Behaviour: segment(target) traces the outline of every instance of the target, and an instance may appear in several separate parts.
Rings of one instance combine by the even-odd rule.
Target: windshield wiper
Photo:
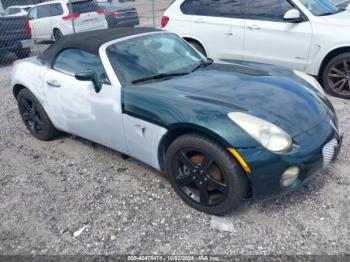
[[[209,65],[213,64],[213,60],[211,59],[206,60],[208,61],[203,61],[192,70],[192,72],[193,72],[201,68],[207,67]]]
[[[189,72],[184,72],[180,73],[165,73],[154,75],[149,76],[138,79],[132,81],[132,84],[134,84],[150,80],[162,79],[164,78],[180,76],[189,74]]]

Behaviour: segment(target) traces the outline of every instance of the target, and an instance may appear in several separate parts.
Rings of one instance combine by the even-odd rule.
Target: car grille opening
[[[336,151],[336,147],[338,146],[338,143],[337,139],[334,138],[324,146],[323,150],[323,154],[324,166],[328,165],[332,160],[334,156]]]

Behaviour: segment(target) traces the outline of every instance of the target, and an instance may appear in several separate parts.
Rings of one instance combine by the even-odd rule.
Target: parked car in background
[[[350,0],[331,0],[331,2],[335,4],[337,6],[341,8],[347,9],[350,10]]]
[[[3,57],[8,53],[11,52],[15,53],[18,58],[25,58],[30,56],[31,50],[30,46],[31,42],[31,35],[29,27],[28,22],[25,17],[0,17],[0,56]],[[2,61],[5,58],[1,58]]]
[[[167,9],[161,22],[164,29],[177,33],[202,52],[215,59],[241,60],[280,65],[303,71],[318,78],[328,92],[333,95],[350,99],[350,13],[326,0],[266,0],[262,1],[250,0],[241,1],[237,0],[228,1],[224,0],[177,0]]]
[[[106,18],[109,28],[122,27],[133,27],[137,25],[139,25],[139,17],[136,8],[130,7],[112,2],[106,2],[98,1],[99,6],[104,10]]]
[[[7,16],[26,16],[28,12],[33,6],[34,5],[27,5],[23,6],[11,6],[5,9],[4,14],[2,15]]]
[[[71,34],[75,32],[81,32],[109,28],[103,11],[94,0],[79,0],[71,1],[71,8],[69,5],[69,0],[64,0],[60,1],[55,1],[47,2],[37,5],[30,10],[28,14],[29,23],[32,30],[32,35],[33,39],[38,41],[51,40],[56,40],[65,35]]]
[[[12,91],[18,103],[19,112],[26,127],[33,136],[42,140],[54,139],[59,130],[74,134],[103,145],[138,159],[163,172],[168,176],[175,191],[190,206],[206,213],[222,215],[237,207],[248,192],[252,192],[254,197],[260,199],[287,192],[297,188],[337,157],[341,144],[342,137],[334,108],[315,79],[307,74],[264,64],[216,63],[203,56],[182,39],[175,34],[148,28],[120,28],[81,33],[60,39],[39,56],[23,60],[14,66],[12,74]]]

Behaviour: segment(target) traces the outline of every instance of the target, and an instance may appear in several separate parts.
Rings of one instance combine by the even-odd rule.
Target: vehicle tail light
[[[32,30],[30,26],[30,24],[29,19],[26,19],[25,22],[25,27],[27,32],[31,34]]]
[[[167,16],[163,16],[161,20],[161,27],[165,27],[168,23],[169,21],[169,17]]]
[[[118,16],[124,14],[122,12],[118,11],[114,10],[116,11],[112,11],[111,14],[113,16]]]
[[[95,11],[97,12],[95,13],[100,14],[104,14],[104,10],[103,9],[99,9]]]
[[[76,19],[80,17],[80,13],[71,13],[73,14],[69,14],[67,15],[62,17],[63,20],[67,20]]]

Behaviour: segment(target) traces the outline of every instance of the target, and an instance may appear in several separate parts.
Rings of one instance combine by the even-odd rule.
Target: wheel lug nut
[[[196,177],[195,176],[191,177],[193,178],[194,181]]]

